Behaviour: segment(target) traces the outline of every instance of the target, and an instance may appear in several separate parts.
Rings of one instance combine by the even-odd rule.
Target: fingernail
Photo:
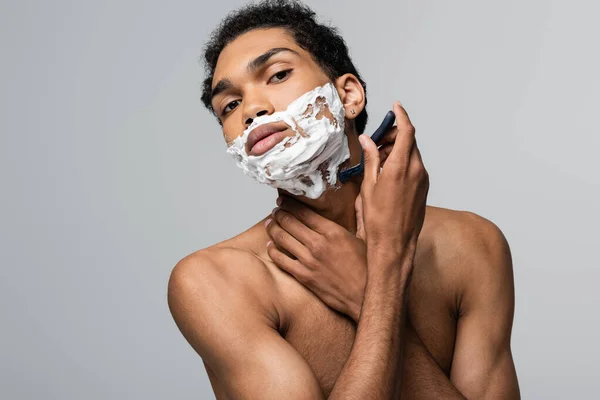
[[[278,197],[276,200],[276,204],[279,206],[280,206],[283,200],[282,197]]]
[[[267,227],[272,221],[272,219],[270,218],[266,220],[265,223],[265,227]]]
[[[272,218],[276,217],[274,215],[279,209],[279,207],[276,207],[272,210],[271,215],[274,217]]]
[[[272,241],[268,241],[266,245],[268,248],[271,244],[272,246]]]

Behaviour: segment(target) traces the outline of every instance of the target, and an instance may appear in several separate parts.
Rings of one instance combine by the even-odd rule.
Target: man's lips
[[[255,156],[263,154],[272,148],[287,136],[287,125],[284,123],[277,123],[275,124],[266,124],[256,128],[250,132],[246,145],[246,150],[247,154]]]

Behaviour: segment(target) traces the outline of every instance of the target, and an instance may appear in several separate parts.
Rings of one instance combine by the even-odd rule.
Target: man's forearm
[[[390,260],[379,259],[376,255],[368,260],[369,271],[361,313],[352,350],[328,399],[362,399],[366,398],[393,399],[398,397],[399,386],[401,382],[402,350],[404,346],[405,296],[412,268],[412,257]]]
[[[407,327],[404,352],[403,357],[404,362],[403,377],[401,396],[402,399],[442,399],[463,400],[467,399],[456,388],[442,370],[416,333],[412,328]]]

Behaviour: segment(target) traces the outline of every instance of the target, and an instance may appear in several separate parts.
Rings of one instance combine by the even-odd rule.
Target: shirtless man
[[[242,136],[255,119],[281,111],[305,93],[331,82],[345,110],[344,129],[351,157],[339,166],[341,171],[359,163],[364,150],[364,172],[314,199],[279,189],[276,210],[240,235],[185,257],[173,268],[168,289],[169,308],[182,334],[202,358],[217,399],[393,399],[397,398],[452,399],[519,399],[519,390],[510,347],[514,300],[511,254],[502,232],[490,221],[471,213],[424,206],[429,182],[415,139],[415,130],[401,104],[393,103],[397,125],[386,134],[380,149],[364,134],[366,111],[366,88],[350,59],[346,46],[336,32],[315,22],[313,13],[307,7],[284,1],[269,1],[245,8],[228,17],[214,34],[205,53],[208,71],[203,100],[218,118],[228,144]],[[248,151],[262,154],[276,144],[267,140]],[[296,135],[288,128],[286,136]]]

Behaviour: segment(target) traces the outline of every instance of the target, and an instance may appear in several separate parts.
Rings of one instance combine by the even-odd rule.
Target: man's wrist
[[[367,252],[367,285],[370,280],[378,282],[382,280],[384,281],[391,280],[397,282],[398,280],[403,281],[408,279],[412,272],[414,257],[414,250],[408,248],[399,252],[389,251],[382,251],[378,249]]]

